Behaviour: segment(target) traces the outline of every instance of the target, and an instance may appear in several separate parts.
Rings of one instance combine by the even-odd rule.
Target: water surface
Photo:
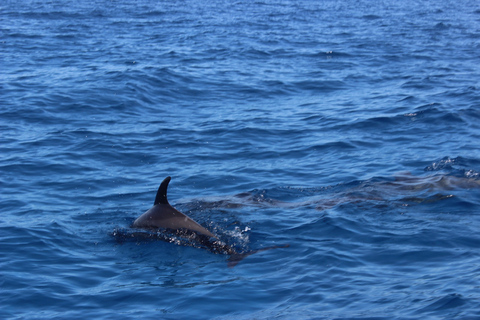
[[[4,319],[125,319],[136,318],[185,319],[473,319],[480,317],[479,288],[480,121],[480,5],[467,1],[291,1],[94,1],[21,1],[3,1],[0,7],[0,204],[3,212],[0,218],[0,316]],[[252,254],[233,269],[227,267],[228,256],[163,241],[118,241],[114,231],[129,232],[130,223],[152,205],[158,185],[167,175],[173,176],[168,196],[172,204],[233,245],[248,251],[287,243],[291,247]]]

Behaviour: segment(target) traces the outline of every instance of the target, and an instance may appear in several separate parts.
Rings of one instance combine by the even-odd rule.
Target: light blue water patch
[[[137,1],[93,2],[3,1],[0,8],[0,198],[2,213],[0,220],[0,319],[128,319],[132,318],[193,319],[475,319],[480,317],[479,274],[480,136],[479,51],[480,5],[464,1],[393,2],[347,1],[259,1],[167,2]],[[118,237],[132,235],[131,222],[152,206],[158,185],[167,176],[173,176],[169,192],[170,203],[233,246],[246,251],[287,244],[291,246],[249,255],[232,269],[227,267],[228,256],[183,243]]]

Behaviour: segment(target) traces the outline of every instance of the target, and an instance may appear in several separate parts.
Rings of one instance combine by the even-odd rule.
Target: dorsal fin
[[[169,176],[167,177],[166,177],[160,185],[154,202],[154,206],[158,204],[169,204],[167,198],[167,191],[168,185],[171,179],[171,177]]]

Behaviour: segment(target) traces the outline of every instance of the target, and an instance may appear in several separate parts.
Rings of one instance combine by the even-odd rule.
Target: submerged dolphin
[[[171,177],[166,177],[160,185],[153,206],[133,222],[132,227],[137,228],[151,230],[160,228],[183,234],[188,233],[193,234],[196,240],[213,251],[231,255],[227,266],[232,267],[239,263],[244,258],[254,253],[276,248],[288,247],[288,245],[282,246],[277,246],[251,251],[244,253],[239,253],[233,248],[224,243],[214,234],[196,222],[186,215],[177,210],[170,205],[167,199],[167,190]]]

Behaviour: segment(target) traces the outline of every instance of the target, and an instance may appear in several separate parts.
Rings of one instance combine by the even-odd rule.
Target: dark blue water
[[[0,3],[0,319],[480,319],[480,4],[472,1],[230,1],[2,1]],[[255,253],[233,268],[227,268],[228,256],[170,242],[128,239],[130,222],[152,206],[159,183],[170,174],[169,202],[237,248],[252,250],[288,243],[291,247]]]

